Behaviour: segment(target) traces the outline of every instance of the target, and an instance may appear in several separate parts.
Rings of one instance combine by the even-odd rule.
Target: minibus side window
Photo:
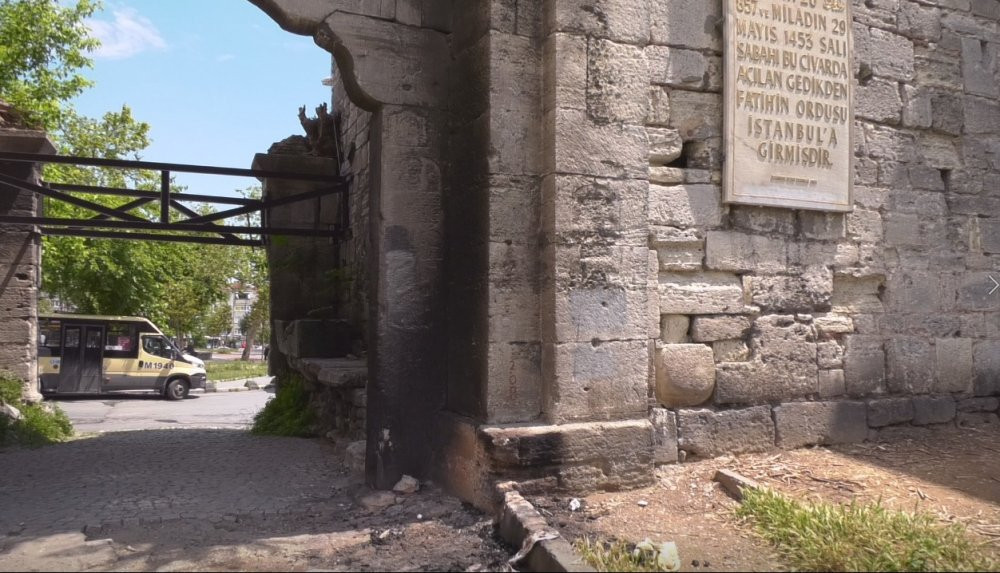
[[[167,359],[172,359],[173,357],[171,350],[162,336],[145,336],[142,340],[144,352]]]
[[[104,356],[112,358],[136,358],[138,355],[138,348],[137,344],[138,334],[136,324],[121,322],[109,322],[106,326],[106,337],[104,349]]]
[[[38,352],[39,356],[60,356],[61,352],[61,321],[52,319],[39,319],[38,328]]]

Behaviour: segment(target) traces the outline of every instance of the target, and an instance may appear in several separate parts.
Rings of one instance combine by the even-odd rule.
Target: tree
[[[100,6],[90,0],[77,0],[74,4],[59,0],[0,0],[0,98],[9,102],[33,126],[47,130],[61,154],[118,159],[140,159],[140,152],[148,146],[150,125],[136,120],[127,106],[96,119],[78,115],[70,101],[92,84],[81,72],[93,64],[87,53],[100,45],[90,34],[85,22]],[[136,314],[149,317],[176,336],[197,332],[208,309],[225,296],[226,282],[236,271],[224,247],[154,242],[47,236],[43,242],[43,290],[83,312],[101,314]],[[46,180],[66,183],[151,190],[159,188],[158,172],[51,165],[44,172]],[[92,211],[48,199],[45,206],[47,216],[83,218],[96,216]],[[81,198],[106,206],[119,207],[128,201],[103,195],[77,194]],[[138,205],[132,212],[155,214],[154,205]]]

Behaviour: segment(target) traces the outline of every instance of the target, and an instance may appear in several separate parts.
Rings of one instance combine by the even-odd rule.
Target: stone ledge
[[[368,375],[367,361],[362,359],[334,358],[335,359],[303,358],[294,359],[289,358],[292,368],[302,374],[309,380],[316,383],[335,388],[365,388],[367,383]]]
[[[506,483],[497,485],[497,491],[504,499],[498,518],[499,533],[505,541],[521,550],[515,557],[513,564],[525,566],[529,571],[568,571],[591,572],[595,570],[584,562],[564,537],[547,523],[544,517],[514,488],[517,484]]]

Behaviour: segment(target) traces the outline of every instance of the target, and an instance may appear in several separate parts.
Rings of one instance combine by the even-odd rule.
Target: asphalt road
[[[169,401],[152,394],[49,399],[68,414],[76,431],[82,433],[128,431],[177,428],[186,429],[206,428],[221,429],[245,429],[250,425],[253,415],[257,413],[273,395],[261,390],[209,393],[192,392],[188,399],[177,401]]]

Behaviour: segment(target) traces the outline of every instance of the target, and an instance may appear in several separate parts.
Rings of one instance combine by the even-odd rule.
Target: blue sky
[[[303,135],[297,116],[298,106],[306,105],[311,116],[317,106],[330,100],[330,89],[320,82],[330,76],[330,56],[308,38],[288,33],[246,0],[106,0],[102,11],[89,24],[94,35],[103,42],[100,50],[91,54],[95,67],[86,74],[97,83],[74,102],[81,113],[95,117],[128,104],[137,119],[151,124],[152,145],[142,154],[144,160],[249,168],[255,153],[265,152],[272,143],[291,135]],[[193,193],[226,194],[257,182],[252,179],[177,174],[176,180]]]

